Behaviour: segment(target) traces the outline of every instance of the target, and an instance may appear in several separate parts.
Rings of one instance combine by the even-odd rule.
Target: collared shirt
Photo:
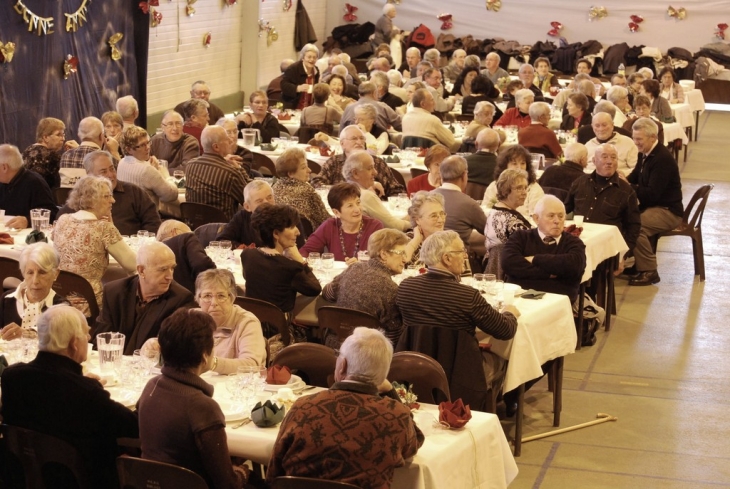
[[[549,235],[544,234],[538,227],[537,229],[538,233],[542,241],[545,242],[545,238]],[[562,236],[562,232],[558,237],[550,236],[554,239],[554,243],[550,243],[553,244],[558,245]]]
[[[60,165],[61,168],[77,168],[84,169],[83,161],[86,155],[94,151],[101,150],[101,147],[95,143],[90,141],[83,141],[78,147],[67,151],[61,156]]]
[[[37,321],[41,313],[46,309],[52,306],[56,293],[52,288],[45,299],[36,303],[30,303],[26,294],[27,284],[23,280],[12,293],[7,295],[8,298],[14,298],[18,315],[22,320],[21,328],[26,329],[36,330]],[[26,319],[26,310],[30,314]]]
[[[462,188],[457,185],[452,183],[445,182],[444,181],[440,187],[446,189],[451,190],[455,190],[461,192],[462,192]]]

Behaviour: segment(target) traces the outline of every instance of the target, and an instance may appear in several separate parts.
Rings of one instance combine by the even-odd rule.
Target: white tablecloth
[[[684,129],[677,121],[673,123],[662,123],[664,132],[664,144],[667,145],[671,142],[677,139],[681,139],[684,145],[688,144],[689,140],[686,133]]]
[[[684,103],[680,104],[670,104],[671,109],[674,116],[676,120],[682,128],[690,127],[694,127],[694,117],[692,111],[692,109],[688,103]]]
[[[616,226],[584,222],[583,225],[583,230],[580,236],[586,246],[586,266],[582,281],[589,280],[593,272],[601,262],[618,254],[627,252],[629,248],[626,244],[621,234]],[[566,221],[566,226],[572,223]]]
[[[684,90],[685,102],[689,104],[692,111],[700,111],[700,112],[705,110],[705,101],[701,90],[697,89],[690,90]]]

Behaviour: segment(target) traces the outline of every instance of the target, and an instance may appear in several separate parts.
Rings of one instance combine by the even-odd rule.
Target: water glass
[[[495,280],[493,287],[495,306],[497,309],[501,309],[503,305],[504,299],[504,280]]]
[[[321,267],[321,257],[320,253],[316,252],[312,252],[314,253],[309,253],[307,260],[310,266],[313,270],[319,270]]]
[[[365,251],[361,250],[362,251],[358,251],[357,255],[358,261],[364,262],[365,261],[369,261],[369,255],[368,251],[364,250]]]
[[[228,240],[223,240],[219,242],[219,247],[222,259],[227,260],[232,259],[233,255],[232,242]]]
[[[574,215],[573,220],[574,223],[576,227],[582,227],[584,219],[584,216],[580,215]]]
[[[121,333],[111,332],[99,333],[96,338],[97,340],[97,348],[99,353],[100,371],[102,376],[113,374],[114,370],[119,368],[122,361],[122,356],[124,349],[125,339],[125,335]]]
[[[334,254],[332,253],[322,253],[321,258],[322,264],[322,268],[326,270],[331,270],[334,266]]]
[[[33,209],[30,211],[31,217],[31,226],[34,231],[40,231],[43,226],[49,225],[50,217],[50,210],[46,209]]]
[[[472,287],[481,293],[485,293],[486,279],[486,275],[481,273],[474,273],[472,279]]]
[[[166,170],[168,170],[168,161],[163,159],[158,159],[158,162],[161,168],[163,168]]]

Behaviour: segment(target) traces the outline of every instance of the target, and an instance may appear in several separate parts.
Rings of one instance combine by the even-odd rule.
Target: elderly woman
[[[218,327],[211,316],[198,310],[178,310],[163,321],[158,336],[161,354],[165,362],[160,375],[150,380],[143,391],[137,406],[142,458],[177,465],[193,471],[202,477],[210,488],[242,488],[248,477],[248,468],[232,465],[227,444],[225,417],[218,403],[212,399],[214,388],[199,376],[209,370],[214,354],[214,332]]]
[[[450,62],[443,69],[443,76],[445,80],[455,84],[458,78],[462,73],[465,67],[466,51],[462,49],[455,49],[452,55]],[[435,67],[438,67],[438,64],[434,64]]]
[[[333,108],[338,111],[341,115],[347,106],[355,102],[355,100],[345,95],[344,94],[347,84],[346,80],[343,76],[333,73],[327,82],[330,88],[330,95],[326,103],[327,106]]]
[[[505,111],[502,117],[493,125],[506,127],[509,126],[514,125],[519,128],[528,127],[531,123],[531,119],[529,115],[529,107],[534,101],[534,93],[529,89],[523,89],[518,90],[515,94],[515,107],[510,108]]]
[[[393,36],[399,32],[399,30],[393,26],[393,20],[396,16],[397,13],[394,4],[387,3],[383,6],[382,11],[383,15],[377,20],[371,43],[373,47],[373,51],[377,53],[379,45],[384,43],[389,45]]]
[[[480,74],[475,77],[471,84],[471,94],[465,97],[462,104],[462,115],[473,115],[477,104],[483,101],[488,101],[493,104],[493,101],[499,96],[499,92],[489,78]],[[502,116],[502,111],[495,107],[495,110],[491,116],[498,118]]]
[[[300,60],[294,63],[284,72],[281,84],[282,90],[282,101],[285,108],[300,110],[312,104],[312,93],[313,85],[318,83],[320,74],[315,64],[319,56],[319,50],[312,44],[307,44],[300,50]]]
[[[665,123],[674,122],[674,117],[671,108],[667,99],[660,96],[660,84],[657,80],[647,79],[642,82],[640,90],[640,94],[648,97],[651,103],[651,114],[661,122]]]
[[[19,257],[19,265],[23,280],[16,289],[4,294],[0,306],[0,337],[5,341],[26,337],[36,337],[36,324],[41,314],[52,305],[61,303],[66,300],[54,292],[52,286],[59,274],[59,258],[53,247],[47,243],[39,242],[30,245],[24,248]]]
[[[296,209],[287,205],[274,204],[258,206],[251,217],[251,227],[257,229],[264,247],[252,249],[243,249],[241,256],[243,275],[246,280],[246,296],[272,303],[286,313],[290,313],[293,309],[297,293],[309,296],[318,296],[322,290],[320,284],[296,246],[296,240],[300,233],[298,229],[299,215]]]
[[[239,130],[252,128],[259,130],[262,143],[270,143],[272,138],[279,138],[280,132],[278,119],[268,112],[268,98],[265,92],[259,90],[251,93],[249,100],[251,105],[252,113],[241,113],[236,118]]]
[[[539,199],[543,197],[544,191],[537,182],[535,171],[531,164],[531,156],[527,149],[520,145],[515,145],[502,150],[497,157],[497,163],[494,174],[494,181],[488,186],[483,199],[483,205],[491,210],[498,202],[497,183],[503,171],[507,169],[513,169],[520,170],[527,173],[527,196],[524,203],[516,209],[519,212],[529,221],[536,205]]]
[[[549,59],[545,57],[539,57],[534,61],[535,75],[533,83],[536,86],[543,92],[549,92],[551,87],[560,87],[557,76],[556,76],[550,72],[551,66]]]
[[[660,71],[658,75],[658,79],[660,82],[660,96],[668,100],[670,104],[675,104],[684,103],[685,98],[683,89],[677,81],[676,73],[671,67],[667,66]]]
[[[236,372],[239,366],[265,366],[266,358],[266,346],[260,321],[251,313],[233,303],[237,294],[235,279],[230,270],[212,269],[199,274],[195,282],[195,296],[201,310],[212,317],[216,326],[213,336],[214,344],[212,361],[208,364],[211,371],[225,375]]]
[[[634,100],[634,113],[629,115],[623,126],[623,128],[631,133],[634,122],[640,118],[645,117],[650,118],[655,121],[658,127],[658,140],[662,145],[664,142],[663,124],[655,117],[651,114],[651,101],[646,95],[637,95]]]
[[[276,203],[288,205],[298,210],[300,216],[307,219],[311,224],[313,229],[317,229],[324,222],[331,217],[320,197],[314,189],[308,182],[311,171],[308,166],[305,153],[300,148],[289,148],[276,160],[277,181],[273,184],[272,189]]]
[[[120,161],[117,170],[117,176],[118,180],[131,183],[143,188],[158,208],[160,202],[170,203],[178,201],[178,188],[172,181],[168,181],[169,173],[167,169],[159,164],[158,158],[151,156],[150,147],[150,138],[145,129],[137,126],[129,126],[123,131],[121,145],[126,156]]]
[[[412,196],[411,205],[408,210],[408,214],[414,229],[411,244],[413,250],[411,254],[410,264],[422,263],[420,255],[420,251],[423,240],[434,233],[443,230],[446,218],[445,205],[445,201],[443,195],[424,191],[420,191]]]
[[[391,276],[402,273],[406,260],[406,249],[409,239],[403,232],[390,229],[381,229],[371,235],[368,241],[368,252],[370,259],[364,262],[355,263],[342,273],[323,289],[322,297],[328,301],[335,302],[337,306],[366,312],[377,317],[386,336],[394,345],[398,340],[402,330],[400,314],[395,304],[395,299],[398,288]],[[328,335],[325,339],[325,345],[337,349],[340,345],[335,335]]]
[[[331,90],[329,85],[325,83],[317,83],[313,89],[313,105],[305,108],[302,112],[300,122],[301,126],[328,126],[327,132],[331,134],[330,128],[332,128],[335,123],[339,123],[341,118],[341,112],[325,103],[330,99]]]
[[[381,156],[387,149],[389,145],[389,137],[387,131],[375,124],[377,113],[374,105],[368,103],[364,104],[359,104],[355,106],[355,124],[362,130],[366,140],[366,150]]]
[[[567,114],[564,117],[559,129],[563,130],[576,132],[580,126],[591,124],[591,116],[588,110],[589,106],[588,99],[583,93],[574,93],[569,96],[566,106],[567,110]]]
[[[305,245],[300,249],[302,256],[307,257],[311,253],[328,251],[334,254],[335,260],[351,264],[357,261],[358,251],[366,249],[369,237],[376,231],[383,228],[383,224],[379,220],[363,215],[360,199],[360,189],[357,185],[349,183],[338,183],[330,188],[327,199],[335,218],[330,218],[317,228],[315,232],[308,238]]]
[[[451,155],[449,149],[445,146],[441,144],[433,144],[427,151],[424,161],[428,173],[423,174],[411,179],[407,184],[407,190],[409,197],[420,191],[429,191],[433,190],[441,185],[441,178],[439,168],[442,161]]]
[[[120,141],[123,129],[123,118],[117,111],[109,111],[102,114],[101,120],[104,126],[104,130],[106,138],[113,138]]]
[[[412,98],[416,91],[423,88],[426,88],[426,85],[422,82],[414,82],[409,84],[406,88],[406,104],[400,106],[396,109],[396,113],[400,115],[401,117],[413,107],[412,102]]]
[[[40,120],[36,132],[36,143],[29,146],[24,150],[22,156],[25,168],[41,175],[48,184],[51,189],[60,187],[60,178],[59,171],[61,154],[64,150],[79,146],[74,140],[66,142],[65,137],[65,124],[59,119],[48,117]]]
[[[78,209],[75,213],[62,215],[55,223],[53,233],[53,243],[60,257],[60,268],[80,275],[87,279],[93,288],[98,306],[102,305],[103,290],[101,279],[109,265],[109,253],[130,275],[136,272],[136,255],[123,240],[121,235],[112,222],[111,207],[114,202],[111,183],[108,179],[102,177],[86,176],[78,181],[68,197],[67,204],[71,209]]]

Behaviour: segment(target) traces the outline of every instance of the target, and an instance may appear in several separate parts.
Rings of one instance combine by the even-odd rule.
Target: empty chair
[[[340,344],[349,336],[350,336],[355,328],[361,326],[378,329],[382,328],[381,324],[376,317],[368,313],[352,309],[333,306],[322,306],[317,312],[320,327],[336,334]]]
[[[226,224],[225,222],[218,222],[216,223],[210,223],[201,225],[196,228],[194,232],[198,239],[200,243],[204,248],[208,246],[211,241],[215,241],[218,234],[222,231]]]
[[[429,171],[425,169],[415,168],[411,167],[413,168],[410,168],[411,178],[415,178],[423,174],[429,173],[427,172]]]
[[[67,187],[61,187],[52,189],[53,196],[55,204],[60,207],[64,206],[72,189],[73,188]]]
[[[432,140],[424,137],[414,136],[404,136],[401,147],[405,149],[414,147],[421,148],[429,148],[435,144]]]
[[[286,476],[276,477],[272,486],[272,489],[338,489],[357,488],[358,486],[343,482],[325,480],[302,477]]]
[[[74,273],[65,270],[61,270],[53,286],[53,290],[58,294],[70,300],[75,296],[80,296],[87,302],[89,309],[89,315],[87,318],[88,325],[93,327],[100,312],[93,289],[90,283],[83,277]]]
[[[176,489],[180,488],[191,489],[208,489],[207,485],[203,478],[196,473],[185,468],[166,463],[125,456],[117,457],[117,467],[121,489],[146,489],[150,488],[161,489]]]
[[[17,285],[24,279],[20,271],[18,261],[10,258],[0,256],[0,280],[2,280],[1,284],[4,290],[11,290],[17,287]]]
[[[321,165],[313,160],[307,159],[307,164],[311,172],[311,176],[313,176],[318,175],[321,171]]]
[[[200,203],[185,202],[180,204],[180,207],[183,220],[194,231],[199,227],[205,224],[227,222],[226,217],[222,210],[212,206]]]
[[[267,156],[263,154],[255,152],[252,152],[253,157],[252,170],[258,171],[266,176],[270,177],[276,175],[276,170],[274,162]]]
[[[335,351],[325,346],[313,343],[297,343],[289,346],[280,351],[273,361],[273,365],[287,366],[291,369],[292,373],[297,375],[303,379],[307,385],[312,385],[320,387],[329,388],[334,382],[334,373],[337,357]]]
[[[389,168],[390,171],[396,181],[405,188],[406,188],[406,184],[404,176],[401,174],[399,170],[391,168]]]
[[[473,199],[479,201],[483,200],[484,195],[487,188],[487,186],[479,183],[468,181],[466,187],[466,189],[464,193]]]
[[[436,360],[422,353],[407,351],[403,351],[394,354],[387,377],[389,381],[402,383],[406,382],[410,384],[419,401],[432,404],[438,404],[444,401],[451,401],[450,392],[447,378],[443,368]]]
[[[286,346],[291,343],[291,337],[289,329],[289,322],[282,310],[275,305],[265,301],[257,299],[239,296],[235,298],[234,303],[240,307],[252,313],[261,322],[265,337],[267,332],[272,330],[280,334],[283,345]]]

